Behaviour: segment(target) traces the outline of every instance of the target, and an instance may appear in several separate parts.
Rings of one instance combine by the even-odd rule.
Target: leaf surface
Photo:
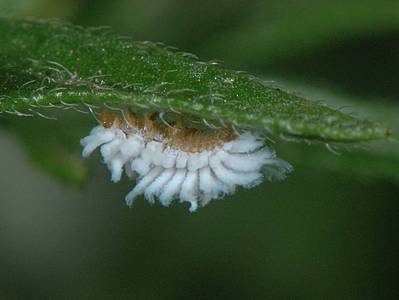
[[[216,63],[199,61],[190,54],[178,52],[162,45],[146,42],[137,42],[111,35],[97,28],[88,29],[57,22],[12,21],[2,19],[0,23],[0,112],[21,115],[39,114],[42,107],[69,107],[82,104],[89,105],[107,104],[119,107],[134,107],[161,112],[171,115],[183,114],[187,119],[204,120],[208,123],[234,125],[249,127],[280,135],[325,141],[346,142],[361,141],[384,138],[389,132],[384,126],[370,121],[362,120],[315,102],[290,94],[249,75],[224,69]]]

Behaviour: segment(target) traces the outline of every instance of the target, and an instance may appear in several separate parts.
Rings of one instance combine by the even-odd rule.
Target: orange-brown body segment
[[[118,127],[127,134],[137,131],[140,131],[148,142],[157,138],[160,138],[163,143],[167,146],[187,152],[197,152],[205,150],[212,150],[212,149],[236,138],[236,136],[231,128],[225,128],[218,130],[208,131],[192,128],[187,128],[178,123],[168,126],[156,123],[156,115],[154,114],[149,116],[139,117],[132,113],[128,113],[122,117],[114,114],[108,111],[105,111],[100,114],[99,118],[100,124],[106,128],[114,126]]]

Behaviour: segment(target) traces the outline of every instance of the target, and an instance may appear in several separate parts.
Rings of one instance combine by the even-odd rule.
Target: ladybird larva
[[[137,178],[136,186],[128,193],[125,199],[128,206],[132,206],[133,202],[138,196],[143,195],[152,204],[157,198],[163,206],[167,206],[175,199],[180,199],[180,202],[190,202],[190,212],[194,211],[200,206],[204,206],[212,199],[216,199],[234,193],[237,187],[250,188],[259,184],[265,175],[268,179],[275,178],[279,179],[284,177],[292,168],[288,163],[277,158],[274,152],[265,145],[264,139],[251,132],[236,133],[230,128],[226,128],[209,132],[200,129],[186,128],[182,125],[165,126],[157,124],[154,120],[154,116],[140,117],[130,113],[122,118],[108,112],[104,112],[99,116],[100,125],[92,129],[89,135],[81,140],[83,158],[88,156],[99,147],[104,161],[111,173],[111,181],[118,182],[121,178],[124,170],[130,178]]]

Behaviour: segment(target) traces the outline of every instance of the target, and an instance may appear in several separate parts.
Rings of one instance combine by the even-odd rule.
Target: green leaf
[[[345,177],[356,178],[363,182],[373,180],[384,180],[399,184],[399,141],[392,138],[391,140],[380,140],[365,144],[360,143],[354,147],[349,147],[334,145],[324,148],[320,145],[315,145],[311,147],[303,144],[281,143],[277,146],[279,155],[290,158],[290,162],[298,169],[308,170],[321,175],[324,173],[330,176],[334,173],[341,177]],[[384,101],[380,99],[368,98],[359,99],[341,92],[326,92],[326,89],[320,88],[316,89],[308,86],[302,82],[289,82],[285,81],[284,86],[296,91],[310,99],[325,99],[333,107],[338,107],[347,112],[352,114],[355,110],[357,116],[379,119],[383,119],[391,125],[394,132],[399,131],[399,106],[389,101]]]
[[[19,115],[32,114],[39,114],[42,107],[53,107],[57,105],[67,108],[77,104],[91,105],[104,103],[120,107],[134,107],[163,112],[173,117],[183,113],[186,119],[192,120],[205,119],[209,122],[251,127],[280,135],[325,141],[347,142],[377,139],[386,137],[390,132],[384,126],[368,121],[364,121],[321,104],[290,94],[248,75],[239,72],[227,70],[212,62],[203,63],[197,60],[190,54],[177,52],[157,44],[146,42],[136,42],[107,34],[96,28],[87,29],[56,22],[44,22],[0,20],[0,112]]]
[[[307,0],[301,1],[279,0],[271,0],[247,6],[252,8],[250,15],[243,14],[242,21],[234,26],[225,27],[225,32],[210,34],[199,49],[195,49],[196,53],[209,57],[221,58],[229,66],[247,69],[272,79],[279,77],[307,80],[309,84],[316,86],[325,82],[331,82],[331,88],[344,88],[349,92],[361,97],[386,97],[396,99],[399,93],[399,86],[395,80],[399,75],[399,51],[391,51],[399,47],[399,2],[388,0],[369,0],[366,5],[361,0],[341,1],[325,1]]]

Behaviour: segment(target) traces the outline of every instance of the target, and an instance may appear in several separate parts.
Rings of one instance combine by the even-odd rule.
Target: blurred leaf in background
[[[155,1],[126,1],[114,3],[107,1],[88,1],[81,5],[80,13],[72,17],[72,21],[85,25],[98,25],[98,20],[103,19],[114,28],[139,40],[146,39],[160,41],[200,55],[202,59],[219,59],[225,61],[226,65],[258,72],[274,78],[278,76],[284,79],[289,78],[320,82],[326,81],[361,95],[384,96],[398,96],[398,86],[393,79],[398,77],[398,55],[399,13],[399,2],[390,0],[371,0],[366,2],[357,0],[345,1],[317,1],[313,0],[299,1],[284,0],[280,1],[229,1],[223,0],[198,2],[173,0]]]

